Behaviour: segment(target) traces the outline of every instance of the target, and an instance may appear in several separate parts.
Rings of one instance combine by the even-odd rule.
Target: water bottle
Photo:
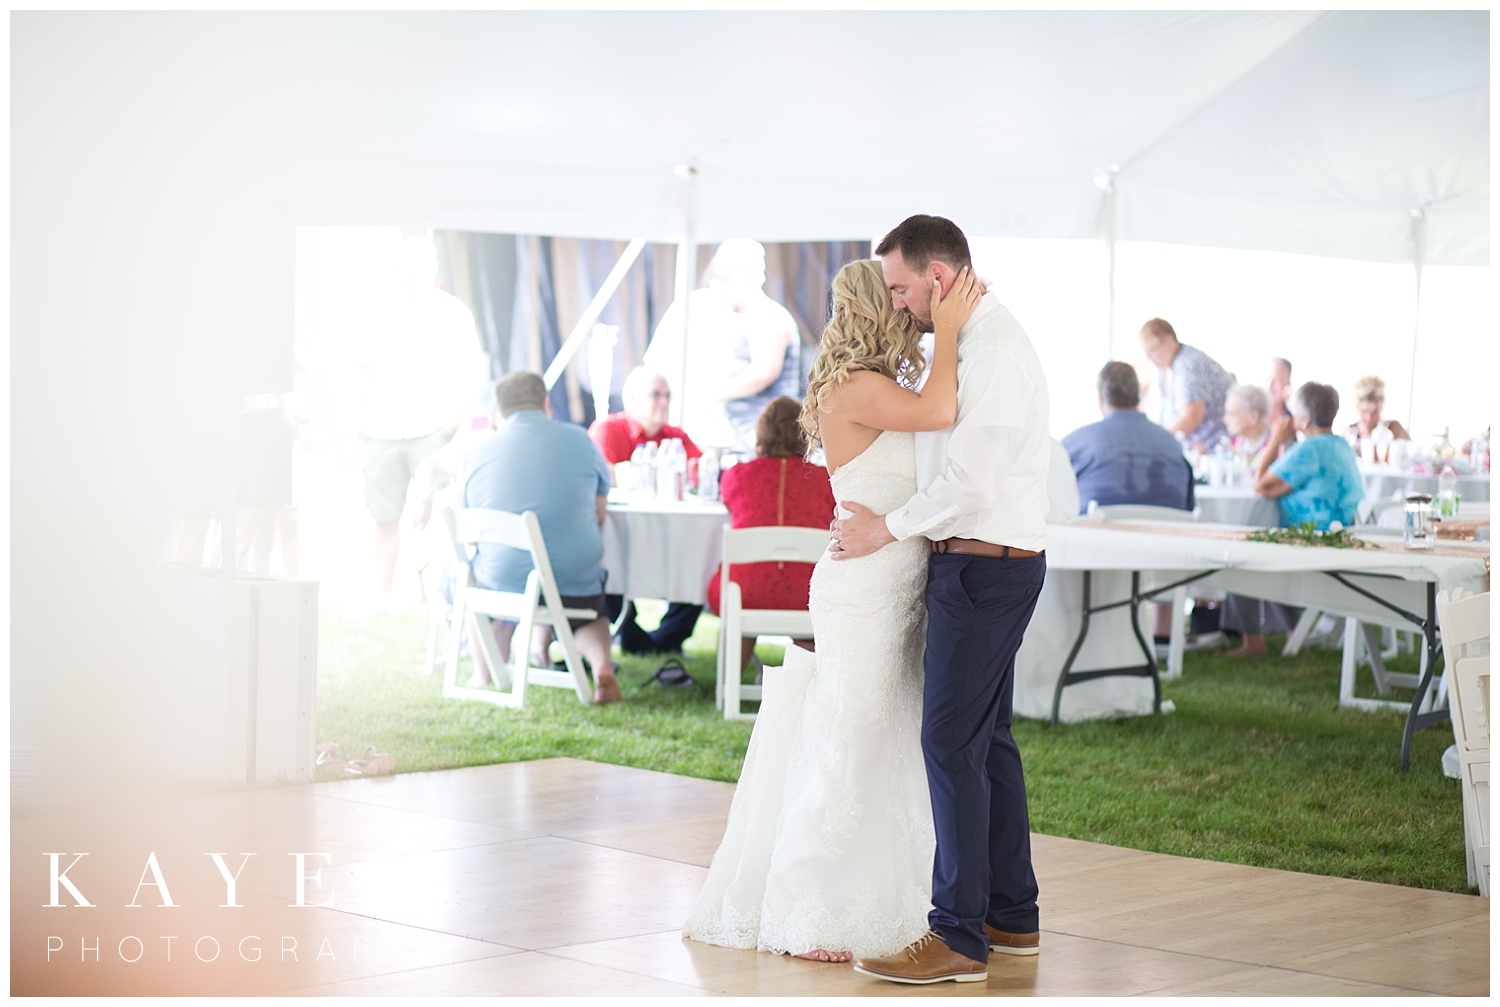
[[[1437,512],[1439,518],[1449,518],[1456,517],[1458,509],[1457,476],[1455,470],[1449,465],[1445,465],[1439,477],[1438,484],[1439,488]]]
[[[641,457],[639,462],[641,486],[645,489],[647,493],[654,494],[658,493],[658,476],[659,462],[658,445],[654,442],[648,442],[640,447]]]
[[[659,499],[679,501],[682,499],[682,489],[685,478],[685,451],[680,440],[673,438],[662,442],[658,457],[656,477],[657,495]]]
[[[719,467],[716,455],[712,449],[703,454],[699,461],[699,498],[704,501],[715,501],[719,499]]]

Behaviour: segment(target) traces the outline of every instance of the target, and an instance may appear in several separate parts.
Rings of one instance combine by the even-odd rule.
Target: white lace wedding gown
[[[851,951],[856,957],[891,954],[921,936],[928,926],[934,837],[920,738],[927,541],[917,538],[888,545],[870,557],[833,562],[826,554],[815,567],[810,595],[817,656],[789,646],[786,666],[766,673],[764,694],[722,840],[698,903],[684,927],[685,936],[713,944],[800,954],[817,948]],[[884,513],[905,504],[916,488],[912,434],[885,431],[865,451],[832,474],[834,495]]]

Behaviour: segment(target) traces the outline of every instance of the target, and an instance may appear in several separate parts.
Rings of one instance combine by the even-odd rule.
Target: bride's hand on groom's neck
[[[968,266],[958,272],[946,296],[942,294],[940,280],[935,277],[932,299],[932,315],[935,332],[941,334],[955,334],[968,321],[984,292],[983,286]]]

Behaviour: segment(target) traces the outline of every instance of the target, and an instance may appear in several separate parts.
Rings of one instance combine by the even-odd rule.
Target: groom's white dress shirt
[[[919,534],[935,540],[958,536],[1026,550],[1042,551],[1047,545],[1048,478],[1051,450],[1048,397],[1041,365],[1024,330],[993,293],[986,293],[958,336],[958,410],[955,424],[941,431],[916,433],[915,441],[918,493],[904,506],[886,515],[886,527],[899,541]]]

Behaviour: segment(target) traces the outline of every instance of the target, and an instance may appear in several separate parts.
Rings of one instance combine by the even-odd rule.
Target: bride
[[[833,962],[895,953],[927,931],[934,837],[920,738],[927,540],[916,536],[863,558],[833,562],[826,553],[813,572],[809,598],[818,658],[789,646],[785,666],[769,673],[726,829],[698,902],[684,927],[684,936],[721,946],[761,949]],[[977,304],[982,288],[967,270],[959,275],[946,300],[933,290],[934,349],[931,373],[920,391],[914,390],[923,366],[920,329],[906,312],[894,309],[877,260],[859,260],[843,267],[833,282],[833,310],[810,375],[801,422],[813,443],[821,439],[836,499],[858,501],[881,513],[903,505],[916,490],[912,431],[941,429],[953,421],[957,400],[957,333]]]

